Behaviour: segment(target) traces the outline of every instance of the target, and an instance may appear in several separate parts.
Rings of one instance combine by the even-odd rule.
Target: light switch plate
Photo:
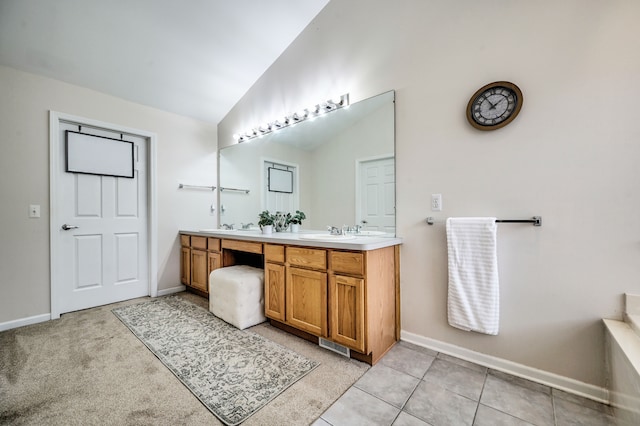
[[[29,208],[29,218],[40,218],[40,205],[30,205]]]

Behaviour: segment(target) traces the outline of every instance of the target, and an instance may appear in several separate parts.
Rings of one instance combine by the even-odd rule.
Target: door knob
[[[67,230],[76,229],[79,227],[73,225],[63,224],[61,228],[64,230]]]

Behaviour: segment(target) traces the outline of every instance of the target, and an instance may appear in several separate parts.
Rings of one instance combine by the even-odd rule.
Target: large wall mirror
[[[220,224],[233,224],[237,230],[242,224],[257,223],[259,213],[264,210],[288,212],[303,211],[307,217],[302,226],[302,230],[325,230],[327,226],[361,225],[371,233],[395,236],[395,133],[394,92],[390,91],[313,119],[305,121],[255,139],[224,148],[219,151]]]

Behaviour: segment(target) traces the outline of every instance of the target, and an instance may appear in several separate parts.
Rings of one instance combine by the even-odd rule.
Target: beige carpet
[[[103,425],[200,424],[215,425],[222,424],[198,400],[111,312],[114,307],[139,302],[146,299],[128,301],[63,315],[60,319],[0,333],[0,424],[23,425],[76,425],[99,424]],[[289,388],[265,407],[248,419],[243,425],[308,425],[314,421],[368,369],[367,365],[338,355],[265,324],[250,329],[319,363],[319,367]],[[187,293],[180,294],[206,308],[207,300]]]

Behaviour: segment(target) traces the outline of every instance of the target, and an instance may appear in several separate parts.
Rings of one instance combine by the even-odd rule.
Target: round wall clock
[[[521,90],[513,83],[502,81],[488,84],[476,91],[469,101],[467,107],[466,115],[469,122],[475,128],[485,131],[498,129],[508,124],[515,119],[521,109],[523,102],[523,98]]]

